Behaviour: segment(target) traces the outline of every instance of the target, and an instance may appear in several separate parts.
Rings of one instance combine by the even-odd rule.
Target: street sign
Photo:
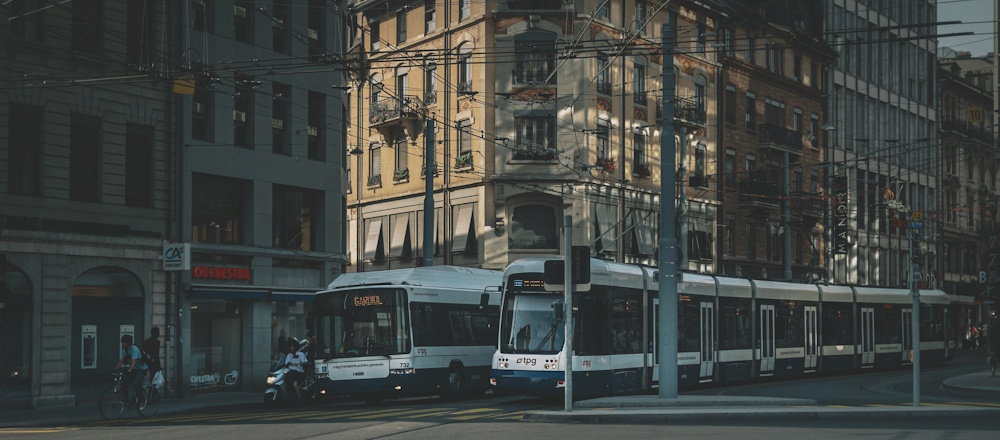
[[[983,122],[983,109],[978,106],[970,105],[968,108],[968,118],[969,122],[973,123],[978,124]]]
[[[923,225],[922,226],[922,222],[918,221],[912,221],[910,222],[909,223],[909,228],[912,229],[922,229]]]

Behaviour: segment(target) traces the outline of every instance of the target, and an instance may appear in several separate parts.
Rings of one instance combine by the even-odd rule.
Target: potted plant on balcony
[[[368,178],[367,182],[367,186],[371,187],[372,186],[377,186],[381,185],[381,177],[380,173],[375,175],[370,175]]]
[[[409,177],[409,172],[408,168],[402,168],[394,171],[393,181],[397,182],[408,179]]]
[[[555,155],[554,151],[542,146],[530,145],[520,145],[514,148],[513,159],[518,160],[549,160],[554,159]]]
[[[612,172],[615,168],[615,163],[614,159],[607,157],[602,156],[598,156],[595,165],[595,167],[605,172]]]
[[[651,169],[648,163],[641,163],[636,166],[635,170],[635,174],[641,177],[649,177],[651,174]]]
[[[456,161],[456,165],[455,163],[456,168],[466,168],[472,166],[472,155],[471,151],[467,151],[462,153],[457,156]]]

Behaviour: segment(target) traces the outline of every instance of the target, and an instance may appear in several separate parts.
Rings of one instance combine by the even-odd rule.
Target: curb
[[[880,409],[876,408],[856,409],[825,409],[797,408],[791,411],[787,408],[773,409],[713,408],[715,409],[700,408],[683,411],[631,410],[627,411],[584,411],[569,413],[554,411],[525,411],[522,420],[529,422],[555,423],[614,424],[661,424],[670,422],[736,420],[830,419],[867,418],[889,418],[896,419],[938,417],[971,417],[1000,416],[1000,408],[912,409]]]

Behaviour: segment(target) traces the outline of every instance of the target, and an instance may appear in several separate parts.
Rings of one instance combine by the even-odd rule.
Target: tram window
[[[680,307],[681,319],[678,328],[678,352],[696,352],[700,351],[700,343],[701,313],[700,304],[689,302],[681,302]]]
[[[611,319],[612,341],[612,354],[635,353],[641,352],[642,321],[642,310],[641,293],[636,290],[613,289],[611,293]]]
[[[573,342],[574,352],[578,355],[601,355],[609,353],[608,334],[604,327],[608,317],[608,310],[606,299],[593,292],[574,295],[574,338]]]
[[[849,331],[852,321],[850,314],[850,304],[845,304],[825,303],[823,310],[822,328],[823,332],[823,345],[839,345],[850,344],[850,333]]]
[[[803,315],[804,311],[802,305],[796,302],[779,302],[775,304],[775,346],[779,348],[800,347],[804,345],[804,324]]]
[[[751,348],[750,299],[733,299],[725,298],[720,301],[722,310],[720,324],[719,346],[720,350],[725,350],[744,349]]]

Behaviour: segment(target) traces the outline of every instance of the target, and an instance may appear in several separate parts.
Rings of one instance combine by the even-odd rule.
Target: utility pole
[[[434,119],[429,117],[426,121],[426,126],[424,134],[425,146],[425,191],[423,209],[424,209],[423,222],[423,258],[422,267],[433,267],[434,241],[434,174],[436,170],[435,158]]]
[[[919,235],[911,224],[910,246],[911,270],[909,284],[912,301],[911,326],[912,356],[912,369],[913,406],[920,407],[920,328],[919,324],[920,298],[918,287],[919,272],[920,268],[919,261]]]
[[[790,202],[789,179],[788,175],[790,166],[789,161],[789,154],[787,151],[783,153],[783,165],[781,177],[782,183],[782,217],[781,217],[783,232],[783,260],[784,278],[787,282],[792,280],[791,257]]]
[[[678,341],[677,337],[678,301],[678,280],[677,249],[678,245],[675,235],[676,166],[675,161],[676,146],[674,138],[674,108],[676,76],[673,67],[674,50],[676,42],[676,24],[666,24],[661,27],[663,63],[663,92],[661,100],[662,110],[662,132],[660,146],[660,167],[661,171],[660,192],[660,235],[658,243],[658,267],[659,279],[658,290],[659,306],[657,335],[659,358],[659,386],[658,395],[660,399],[676,399],[678,395],[678,370],[677,363]]]
[[[686,152],[688,147],[687,132],[687,126],[683,125],[680,128],[679,166],[677,167],[678,173],[677,180],[681,182],[681,190],[679,195],[678,210],[677,214],[679,234],[678,246],[680,250],[679,257],[679,269],[683,270],[688,268],[688,238],[687,215],[687,190],[689,182],[686,176]]]
[[[625,188],[626,179],[624,161],[626,154],[625,148],[626,140],[626,57],[628,40],[625,32],[626,22],[624,11],[626,10],[626,1],[622,0],[621,29],[623,30],[622,34],[620,51],[621,69],[621,99],[620,104],[621,116],[619,122],[620,129],[619,162],[619,191],[618,216],[620,220],[614,230],[623,232],[616,234],[616,262],[624,262],[624,256],[625,246],[622,238],[624,230],[624,221],[626,213]],[[639,78],[633,78],[633,95],[635,93]]]
[[[573,404],[573,333],[573,310],[572,299],[574,284],[573,276],[574,272],[573,267],[572,222],[572,215],[564,215],[564,222],[565,249],[564,266],[564,310],[563,314],[564,320],[565,349],[564,408],[566,412],[571,412]],[[585,263],[589,265],[589,260]]]

